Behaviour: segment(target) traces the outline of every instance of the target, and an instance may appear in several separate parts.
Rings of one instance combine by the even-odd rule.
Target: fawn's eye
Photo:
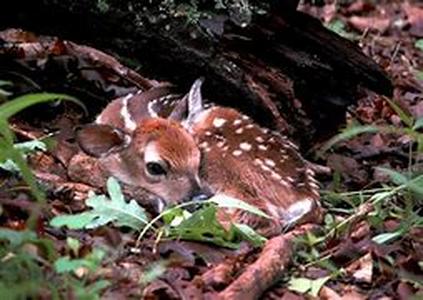
[[[154,162],[148,162],[146,165],[146,169],[149,174],[150,175],[155,176],[166,175],[166,173],[167,173],[165,169],[161,164]]]

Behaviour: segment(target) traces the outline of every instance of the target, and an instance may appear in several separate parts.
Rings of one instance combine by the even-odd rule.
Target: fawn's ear
[[[180,122],[184,121],[187,117],[188,113],[188,108],[187,103],[188,99],[188,95],[185,95],[182,99],[178,101],[178,102],[168,117],[168,119],[170,119],[175,121]]]
[[[86,153],[91,156],[98,157],[103,157],[109,155],[109,154],[118,152],[125,148],[130,142],[130,137],[122,131],[114,127],[108,125],[96,124],[91,124],[78,128],[76,131],[76,139],[81,149]]]
[[[201,87],[205,78],[199,78],[194,82],[189,91],[184,98],[180,100],[171,113],[168,118],[172,119],[176,121],[180,121],[186,128],[190,128],[193,124],[197,116],[204,110],[203,105],[203,99],[201,93]]]
[[[201,77],[195,81],[191,87],[191,88],[187,96],[188,115],[186,121],[189,127],[190,126],[194,123],[199,114],[204,111],[202,94],[201,93],[201,88],[204,81],[204,77]]]

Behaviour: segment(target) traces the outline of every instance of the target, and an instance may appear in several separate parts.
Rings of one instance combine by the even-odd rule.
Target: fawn
[[[242,200],[259,208],[273,218],[265,220],[240,210],[227,209],[219,211],[219,219],[224,223],[233,221],[247,224],[269,235],[282,230],[283,226],[290,225],[310,217],[315,218],[319,210],[319,189],[311,165],[301,157],[296,146],[286,137],[261,127],[235,109],[203,104],[201,93],[202,79],[195,81],[188,94],[183,98],[172,93],[170,87],[156,87],[146,92],[117,99],[110,103],[97,118],[96,123],[82,128],[77,134],[77,140],[83,150],[90,155],[97,157],[101,165],[107,172],[127,184],[140,187],[155,195],[166,204],[170,204],[193,199],[204,199],[212,194],[223,195]]]

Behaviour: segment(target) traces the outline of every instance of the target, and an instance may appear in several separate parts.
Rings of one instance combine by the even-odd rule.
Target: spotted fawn
[[[174,94],[171,87],[156,87],[146,92],[119,98],[110,103],[97,118],[95,124],[89,125],[78,131],[77,139],[82,149],[90,155],[97,157],[102,165],[112,175],[127,184],[141,187],[156,195],[167,204],[173,204],[192,199],[203,199],[212,194],[239,199],[257,207],[269,215],[271,219],[264,219],[238,209],[220,209],[218,218],[224,223],[235,222],[248,224],[268,235],[279,232],[287,226],[310,219],[314,220],[319,213],[319,189],[312,166],[299,153],[298,147],[286,137],[258,125],[249,117],[234,109],[204,103],[201,93],[202,79],[198,79],[193,84],[188,94],[184,97]]]

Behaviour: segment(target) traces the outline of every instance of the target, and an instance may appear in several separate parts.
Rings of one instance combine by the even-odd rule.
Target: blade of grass
[[[36,94],[31,94],[20,96],[0,105],[0,120],[6,120],[15,114],[33,105],[52,101],[57,100],[66,100],[75,103],[83,108],[86,113],[85,106],[78,100],[76,98],[62,94],[46,93],[34,93]]]
[[[383,98],[388,102],[388,103],[390,106],[400,118],[402,122],[410,128],[413,127],[414,122],[414,118],[412,116],[409,112],[407,112],[402,108],[395,102],[386,97]]]
[[[326,143],[323,146],[319,152],[319,155],[323,154],[331,148],[336,144],[342,141],[347,140],[364,133],[374,133],[379,131],[380,130],[378,127],[374,126],[367,125],[365,126],[356,126],[349,128],[344,129],[341,133],[337,135],[332,138]]]

